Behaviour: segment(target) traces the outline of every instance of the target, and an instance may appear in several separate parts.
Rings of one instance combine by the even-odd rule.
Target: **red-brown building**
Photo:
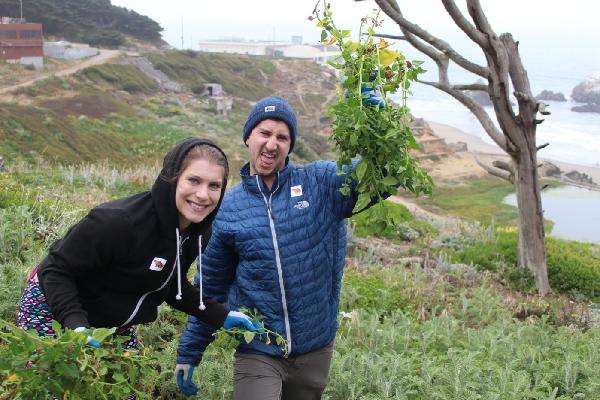
[[[43,44],[42,25],[38,23],[27,23],[23,20],[0,17],[0,59],[7,60],[12,60],[27,64],[36,64],[43,63]]]

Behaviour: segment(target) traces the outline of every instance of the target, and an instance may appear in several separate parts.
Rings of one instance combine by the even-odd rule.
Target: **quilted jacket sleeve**
[[[213,226],[213,235],[202,258],[203,293],[219,303],[226,303],[228,290],[233,280],[238,259],[237,255],[234,251],[231,235],[223,229],[223,224],[217,219]],[[181,336],[177,351],[177,363],[196,365],[200,363],[204,351],[214,338],[213,334],[215,330],[209,325],[204,323],[195,316],[189,316],[187,324]],[[194,280],[194,285],[199,286],[200,275],[196,273]]]
[[[352,211],[358,199],[358,194],[356,191],[356,181],[350,182],[350,196],[343,195],[340,191],[349,170],[347,166],[343,168],[344,173],[338,174],[337,163],[330,161],[319,161],[315,163],[317,171],[317,178],[318,182],[325,182],[328,186],[329,194],[332,201],[332,210],[339,219],[347,218],[352,215]],[[358,160],[353,162],[350,168],[354,169],[358,163]]]

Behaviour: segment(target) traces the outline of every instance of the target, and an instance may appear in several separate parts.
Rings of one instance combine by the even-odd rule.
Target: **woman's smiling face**
[[[181,173],[177,182],[175,197],[176,206],[179,214],[179,225],[180,229],[186,229],[191,223],[199,223],[211,213],[217,206],[222,193],[224,178],[224,168],[203,158],[193,160]]]

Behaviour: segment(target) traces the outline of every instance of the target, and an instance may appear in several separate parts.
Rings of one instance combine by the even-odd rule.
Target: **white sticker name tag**
[[[149,269],[153,271],[160,271],[163,269],[167,262],[167,260],[162,258],[156,257],[152,260],[152,262]]]
[[[298,186],[292,186],[291,189],[291,197],[297,197],[302,196],[302,186],[300,185],[296,185]]]

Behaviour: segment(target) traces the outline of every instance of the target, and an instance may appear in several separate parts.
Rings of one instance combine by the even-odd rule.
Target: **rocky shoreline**
[[[417,158],[424,160],[426,169],[429,165],[438,179],[451,179],[457,176],[466,176],[470,168],[473,175],[481,175],[487,173],[477,164],[477,160],[490,163],[494,160],[509,158],[498,146],[484,142],[481,138],[470,134],[448,125],[432,122],[427,122],[417,119],[413,131],[422,149]],[[546,178],[554,179],[563,183],[593,190],[600,191],[600,168],[586,165],[580,165],[541,158],[540,175]],[[434,148],[433,143],[437,143]]]

